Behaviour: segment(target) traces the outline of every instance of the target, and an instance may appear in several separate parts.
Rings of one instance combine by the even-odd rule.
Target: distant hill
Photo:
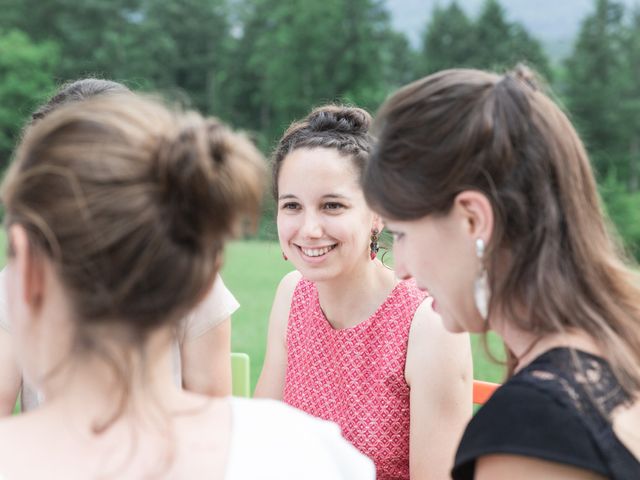
[[[551,60],[556,62],[566,57],[570,52],[581,22],[584,17],[594,10],[594,0],[502,0],[501,3],[506,10],[508,19],[520,22],[536,37],[540,40]],[[404,32],[415,47],[419,46],[421,38],[433,8],[437,5],[444,6],[450,4],[452,0],[386,0],[387,7],[391,13],[394,26],[397,30]],[[469,16],[475,17],[485,0],[458,0],[458,4],[464,9]],[[639,0],[620,0],[630,6],[640,4]]]

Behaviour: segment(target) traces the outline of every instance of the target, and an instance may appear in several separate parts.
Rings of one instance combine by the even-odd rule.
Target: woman
[[[0,475],[4,478],[131,478],[372,478],[373,466],[340,437],[336,428],[275,403],[203,396],[182,390],[173,379],[172,348],[179,320],[209,294],[219,268],[224,241],[236,231],[246,215],[256,220],[264,173],[260,155],[245,137],[233,133],[215,119],[205,119],[194,113],[172,113],[156,103],[129,95],[110,95],[61,107],[28,130],[2,188],[9,242],[7,295],[16,351],[26,380],[44,394],[47,400],[39,409],[0,422]]]
[[[191,391],[213,396],[223,396],[231,394],[230,343],[230,315],[240,306],[218,276],[210,295],[200,305],[195,311],[188,314],[181,323],[179,336],[174,347],[174,365],[176,382]],[[10,322],[6,310],[6,302],[1,289],[0,297],[0,415],[9,415],[13,410],[19,391],[22,411],[27,411],[37,407],[43,399],[30,384],[22,384],[22,376],[16,364],[10,330]],[[127,94],[131,91],[122,84],[104,79],[85,78],[64,84],[49,101],[37,109],[32,115],[30,127],[61,106],[67,104],[109,94]],[[0,286],[6,281],[4,269],[0,274]]]
[[[637,400],[640,383],[640,293],[636,277],[624,265],[606,228],[593,175],[584,147],[564,113],[538,88],[534,76],[523,66],[503,76],[475,70],[445,70],[401,88],[380,108],[380,144],[363,178],[367,200],[384,217],[395,236],[394,251],[397,270],[404,276],[414,276],[422,287],[428,288],[447,329],[453,332],[484,332],[490,329],[501,335],[514,360],[514,373],[470,422],[457,451],[453,479],[561,478],[565,479],[640,478],[640,405]]]
[[[347,439],[376,463],[378,479],[446,478],[456,444],[471,413],[471,361],[469,337],[447,334],[431,307],[431,300],[410,281],[401,281],[376,258],[382,222],[366,205],[359,180],[374,142],[368,131],[370,116],[361,108],[326,106],[312,111],[306,119],[289,126],[274,153],[273,186],[278,207],[277,222],[279,239],[283,254],[298,269],[283,279],[277,291],[271,315],[265,364],[255,394],[279,399],[308,413],[338,423]]]

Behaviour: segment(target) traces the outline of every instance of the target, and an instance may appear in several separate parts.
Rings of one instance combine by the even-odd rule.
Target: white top
[[[272,480],[375,480],[375,468],[372,461],[361,453],[341,436],[339,427],[334,423],[321,420],[275,400],[252,400],[237,398],[231,398],[232,420],[231,440],[225,480],[242,480],[251,479]]]
[[[173,360],[175,380],[178,385],[182,385],[180,354],[180,345],[186,340],[190,340],[200,336],[218,325],[238,309],[239,303],[223,283],[222,278],[218,275],[207,297],[188,315],[182,321],[178,334],[179,341],[175,342],[173,349]],[[0,271],[0,328],[10,332],[10,319],[8,318],[6,298],[6,268]],[[41,399],[35,390],[27,384],[22,387],[21,400],[23,411],[31,410],[39,405]]]

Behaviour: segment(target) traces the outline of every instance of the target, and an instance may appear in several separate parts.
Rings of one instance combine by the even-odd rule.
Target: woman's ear
[[[17,287],[23,300],[28,307],[32,309],[38,310],[42,303],[44,295],[45,274],[43,262],[38,256],[30,244],[28,236],[24,228],[20,225],[12,225],[9,230],[10,253],[14,264],[12,281],[17,282]]]
[[[463,226],[466,231],[474,240],[480,238],[488,245],[490,242],[494,226],[494,213],[491,203],[486,195],[476,190],[467,190],[458,194],[454,199],[453,208],[463,221]]]
[[[382,231],[384,227],[384,223],[382,219],[379,215],[375,214],[374,215],[372,226],[372,230],[375,229],[379,232],[383,232]]]

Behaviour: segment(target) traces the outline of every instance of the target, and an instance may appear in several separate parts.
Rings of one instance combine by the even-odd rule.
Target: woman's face
[[[301,148],[293,151],[283,160],[278,179],[278,207],[277,220],[279,240],[283,252],[304,277],[315,282],[330,280],[355,271],[364,262],[370,261],[369,246],[372,228],[380,228],[380,223],[366,204],[359,182],[358,171],[351,160],[334,149],[322,148]]]
[[[484,331],[484,323],[475,306],[473,295],[474,283],[479,271],[479,262],[476,255],[474,240],[469,233],[468,220],[459,214],[454,207],[449,215],[443,216],[430,215],[413,221],[385,221],[386,226],[394,237],[394,264],[397,275],[401,278],[414,277],[419,287],[428,291],[434,299],[434,309],[440,314],[447,329],[452,332],[477,332]]]

